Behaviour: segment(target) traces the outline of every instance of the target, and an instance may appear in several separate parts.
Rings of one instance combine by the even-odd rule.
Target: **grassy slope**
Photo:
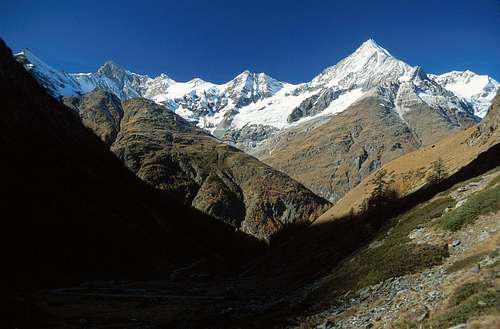
[[[460,230],[464,226],[473,222],[482,214],[497,212],[500,208],[500,186],[496,185],[495,187],[477,193],[470,197],[461,207],[451,210],[442,216],[439,222],[442,228],[454,231]]]
[[[448,245],[439,246],[413,243],[408,235],[415,229],[423,227],[433,227],[439,230],[463,230],[481,215],[498,214],[500,207],[500,174],[483,189],[469,196],[468,201],[460,207],[447,212],[446,208],[455,206],[456,201],[450,197],[449,192],[478,179],[474,178],[455,185],[450,189],[439,194],[431,200],[414,208],[392,220],[382,231],[373,244],[360,251],[339,265],[323,281],[321,287],[308,296],[305,305],[317,310],[322,309],[347,291],[354,291],[383,281],[389,278],[422,271],[440,264],[448,257]],[[465,322],[472,317],[497,314],[500,309],[500,288],[493,272],[492,280],[487,276],[478,281],[466,282],[457,282],[447,303],[430,319],[425,322],[427,328],[444,328]],[[447,268],[447,274],[463,270],[467,273],[470,268],[486,257],[493,259],[498,256],[498,249],[494,246],[490,249],[477,251],[471,255],[460,259]],[[402,323],[400,328],[413,328],[415,323]],[[498,268],[498,262],[488,266],[492,268]],[[489,172],[498,172],[500,167]]]
[[[467,142],[477,133],[477,127],[472,127],[448,137],[434,144],[404,155],[396,159],[391,161],[382,167],[391,175],[394,180],[394,186],[403,194],[416,190],[426,182],[426,177],[430,171],[432,162],[442,158],[449,173],[455,172],[476,158],[480,154],[499,141],[499,131],[483,143],[477,143],[471,144]],[[368,195],[371,190],[371,186],[370,181],[375,173],[373,173],[362,181],[361,183],[351,190],[330,209],[317,220],[315,224],[320,224],[342,216],[348,213],[352,208],[357,209],[362,202]]]

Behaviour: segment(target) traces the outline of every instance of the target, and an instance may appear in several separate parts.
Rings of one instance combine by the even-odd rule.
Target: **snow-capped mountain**
[[[304,100],[300,105],[293,110],[287,121],[296,121],[302,118],[308,118],[320,115],[339,113],[373,88],[378,88],[380,93],[384,95],[391,95],[388,100],[392,109],[399,113],[402,119],[404,115],[408,110],[408,102],[412,99],[412,104],[421,102],[444,114],[452,109],[468,115],[474,114],[471,106],[429,78],[419,66],[413,67],[395,58],[385,49],[379,46],[374,40],[370,39],[365,42],[352,54],[333,66],[326,69],[302,88],[309,91],[313,94]]]
[[[112,62],[107,62],[94,73],[83,73],[71,74],[53,69],[27,50],[15,56],[54,96],[72,96],[86,93],[98,87],[113,93],[123,100],[138,97],[144,97],[166,106],[179,115],[221,138],[244,147],[251,147],[282,129],[297,125],[320,116],[329,116],[341,112],[372,89],[376,88],[386,99],[390,107],[403,118],[415,103],[423,103],[433,108],[443,116],[474,116],[474,112],[483,113],[490,94],[483,98],[484,92],[467,97],[452,87],[460,82],[440,76],[429,76],[419,67],[413,67],[397,59],[371,39],[362,44],[355,52],[333,66],[326,69],[310,82],[296,85],[279,81],[263,73],[243,72],[227,83],[215,84],[197,78],[187,82],[178,82],[163,74],[153,78],[131,72]],[[482,88],[492,93],[499,87],[493,79],[491,84]],[[450,121],[459,124],[455,117]]]
[[[431,75],[431,78],[458,96],[463,98],[474,107],[476,115],[482,118],[487,114],[490,105],[497,92],[500,87],[500,83],[486,75],[479,75],[467,70],[465,71],[454,71],[440,75]]]
[[[347,89],[355,87],[359,87],[366,89],[376,86],[387,81],[401,81],[411,79],[414,68],[392,56],[388,51],[380,46],[374,40],[370,39],[365,42],[352,54],[333,66],[326,69],[311,81],[311,86],[334,87],[341,89]]]

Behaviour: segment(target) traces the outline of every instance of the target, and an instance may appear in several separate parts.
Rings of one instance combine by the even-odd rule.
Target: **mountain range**
[[[27,49],[15,55],[49,91],[54,96],[75,96],[100,88],[112,93],[122,100],[138,97],[143,97],[165,105],[179,115],[214,134],[231,142],[251,146],[267,138],[278,130],[299,124],[319,116],[326,116],[341,112],[373,87],[383,86],[392,96],[392,107],[402,117],[406,111],[403,103],[411,101],[410,90],[414,91],[414,97],[439,111],[455,109],[459,115],[474,115],[483,117],[500,84],[490,77],[478,75],[470,71],[455,71],[439,75],[426,74],[419,66],[413,67],[396,58],[371,39],[363,43],[356,51],[333,66],[327,68],[309,82],[295,84],[279,81],[264,73],[252,73],[246,70],[225,84],[216,84],[196,78],[186,82],[177,82],[164,73],[154,77],[134,73],[111,61],[106,62],[94,73],[68,73],[53,68],[45,63]]]
[[[98,88],[116,96],[115,104],[137,97],[146,98],[162,106],[222,141],[239,148],[271,166],[287,174],[317,194],[333,202],[337,200],[369,174],[387,162],[403,154],[433,143],[444,137],[477,123],[486,111],[500,84],[488,76],[477,75],[469,71],[448,73],[441,75],[426,74],[420,66],[411,66],[396,58],[370,38],[353,53],[322,72],[308,83],[294,84],[279,81],[263,73],[258,74],[245,71],[225,84],[214,84],[197,78],[187,82],[176,82],[165,74],[153,78],[131,72],[109,60],[94,73],[68,73],[54,69],[26,50],[14,56],[55,97],[71,102]],[[103,118],[113,118],[105,128],[87,124],[84,115],[82,121],[94,131],[105,129],[110,137],[99,134],[109,146],[118,133],[121,118],[116,117],[116,106],[101,108]],[[316,166],[308,165],[315,160]]]

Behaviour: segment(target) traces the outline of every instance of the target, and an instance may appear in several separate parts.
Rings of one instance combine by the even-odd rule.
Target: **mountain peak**
[[[333,66],[326,69],[311,81],[313,86],[335,86],[339,88],[346,89],[361,86],[366,89],[377,85],[382,82],[393,81],[397,81],[400,79],[408,79],[413,71],[411,66],[395,58],[385,49],[380,46],[371,38],[364,42],[351,54]]]
[[[186,83],[193,86],[194,87],[196,87],[202,85],[206,83],[207,82],[200,78],[194,78],[190,80]]]
[[[14,54],[13,56],[15,57],[20,56],[25,56],[32,55],[32,54],[29,48],[25,48],[23,49],[19,52]]]
[[[354,54],[366,54],[381,53],[387,56],[392,56],[387,50],[379,45],[375,40],[370,38],[361,44],[355,52]]]
[[[251,73],[253,72],[251,72],[247,69],[245,70],[236,76],[236,78],[243,77],[247,77],[253,74]]]
[[[107,60],[97,71],[97,75],[102,76],[104,76],[111,79],[118,80],[120,81],[124,79],[127,73],[127,72],[123,67],[116,63],[110,60]]]
[[[125,70],[122,66],[111,60],[107,60],[98,70],[97,72],[101,73],[121,71],[125,71]]]

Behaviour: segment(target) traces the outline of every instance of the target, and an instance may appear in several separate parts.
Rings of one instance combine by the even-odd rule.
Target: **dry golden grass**
[[[475,126],[452,135],[434,144],[426,146],[418,150],[406,154],[398,158],[393,160],[382,166],[391,176],[394,181],[393,186],[403,195],[419,188],[424,184],[431,169],[432,162],[441,158],[444,162],[448,173],[452,174],[475,159],[480,153],[485,151],[500,140],[498,131],[485,141],[479,141],[472,143],[479,129]],[[370,182],[376,172],[374,172],[363,180],[361,183],[351,190],[342,198],[329,210],[317,219],[314,224],[320,224],[348,214],[352,209],[357,210],[363,201],[368,196],[372,189]]]

